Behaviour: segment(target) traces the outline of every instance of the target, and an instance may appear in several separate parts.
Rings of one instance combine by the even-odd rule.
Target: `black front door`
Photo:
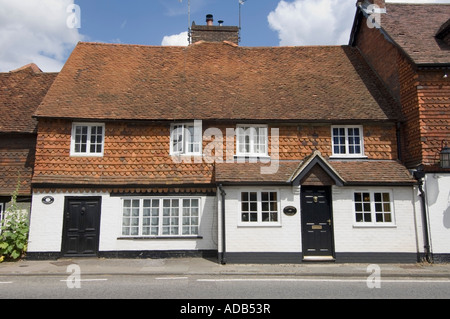
[[[302,244],[303,256],[305,260],[332,260],[334,255],[333,244],[332,218],[331,199],[331,188],[326,186],[321,187],[301,186],[301,207],[302,229]]]
[[[96,256],[98,252],[101,204],[101,197],[65,197],[64,223],[62,245],[62,254],[65,256]]]

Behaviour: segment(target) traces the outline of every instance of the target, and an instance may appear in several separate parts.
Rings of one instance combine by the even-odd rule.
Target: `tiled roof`
[[[437,33],[448,20],[450,16],[450,4],[400,4],[386,3],[386,14],[382,14],[381,19],[381,23],[382,27],[388,34],[405,52],[416,64],[429,64],[450,63],[450,45],[443,40],[436,38]]]
[[[37,121],[31,117],[38,106],[56,77],[57,73],[44,73],[34,64],[29,64],[19,69],[6,73],[0,73],[0,132],[5,133],[31,133],[35,132]]]
[[[333,160],[328,163],[339,175],[344,181],[344,185],[387,185],[392,184],[396,185],[401,184],[414,184],[415,181],[407,169],[402,165],[396,161],[359,160],[345,161]],[[283,183],[288,184],[292,182],[291,177],[303,163],[302,161],[280,161],[278,171],[273,174],[261,174],[261,167],[268,166],[268,164],[254,163],[226,163],[216,164],[216,183],[222,183],[242,184],[249,183]]]
[[[367,184],[378,184],[382,185],[397,184],[414,184],[416,181],[405,167],[397,161],[378,161],[374,160],[352,161],[341,161],[333,160],[329,162],[333,168],[340,174],[347,184],[357,185],[360,184],[366,185]]]
[[[273,166],[278,165],[278,169],[272,174],[261,174],[261,167],[269,167],[269,164],[253,163],[217,163],[215,171],[215,179],[217,183],[290,183],[290,178],[296,169],[302,162],[300,161],[281,161]]]
[[[215,43],[201,42],[185,47],[170,47],[79,43],[35,114],[40,117],[82,119],[116,120],[120,119],[143,120],[220,119],[243,120],[320,120],[327,121],[374,120],[378,121],[398,119],[398,115],[394,110],[396,105],[364,61],[356,48],[345,46],[278,47],[241,47],[225,42]]]

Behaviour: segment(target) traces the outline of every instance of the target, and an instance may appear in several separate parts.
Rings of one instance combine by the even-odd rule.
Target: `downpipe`
[[[428,216],[426,206],[426,201],[425,192],[423,188],[425,174],[421,169],[414,171],[414,176],[418,183],[418,188],[420,193],[421,203],[421,207],[423,224],[424,238],[424,242],[425,258],[428,263],[433,263],[433,258],[432,256],[430,242],[428,226]]]
[[[225,230],[226,232],[225,225],[225,199],[226,193],[223,188],[221,183],[220,185],[219,183],[218,187],[220,191],[221,199],[221,218],[222,222],[221,226],[222,234],[222,248],[221,261],[220,259],[221,264],[225,265],[226,263],[226,235]]]

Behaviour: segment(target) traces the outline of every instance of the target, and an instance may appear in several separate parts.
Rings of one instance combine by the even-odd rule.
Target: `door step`
[[[333,256],[304,256],[303,259],[303,261],[333,261],[335,260]]]

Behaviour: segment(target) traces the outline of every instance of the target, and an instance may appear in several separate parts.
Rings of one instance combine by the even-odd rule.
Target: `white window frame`
[[[202,155],[202,121],[195,121],[193,122],[173,123],[170,127],[170,155],[185,155],[189,156],[198,155]],[[177,149],[174,149],[174,136],[181,137],[180,144],[181,142],[181,150]],[[198,151],[189,151],[189,144],[196,145],[198,146]],[[193,136],[194,137],[193,141],[188,140],[188,138]],[[190,133],[189,128],[193,128],[193,133]],[[179,133],[177,135],[176,131],[177,129]]]
[[[268,149],[269,145],[268,141],[269,139],[269,134],[268,125],[264,125],[260,124],[259,125],[251,124],[239,124],[236,128],[236,156],[249,157],[269,157]],[[246,136],[249,136],[249,151],[241,152],[241,139],[243,136],[244,140]],[[262,142],[254,140],[261,135],[255,135],[257,129],[265,129],[265,137],[263,143]],[[264,147],[264,151],[257,151],[258,145],[262,145]]]
[[[72,123],[71,142],[70,156],[89,157],[103,157],[104,153],[105,135],[105,123],[87,123],[76,122]],[[77,127],[87,127],[86,147],[86,151],[82,152],[83,151],[76,151],[76,135]],[[102,127],[101,144],[101,152],[91,152],[90,149],[92,144],[91,140],[92,136],[92,127]]]
[[[395,217],[394,200],[393,194],[392,190],[383,189],[377,190],[366,190],[354,190],[352,193],[353,199],[352,197],[353,213],[354,227],[396,227]],[[361,199],[363,200],[363,194],[369,194],[370,198],[369,202],[366,201],[361,201],[361,205],[362,211],[357,206],[360,202],[355,200],[356,194],[361,194]],[[363,213],[370,214],[371,221],[358,221],[357,214],[365,214]],[[391,221],[387,222],[385,221],[377,221],[377,214],[382,214],[383,219],[386,217],[383,215],[387,213],[391,214],[390,215]],[[383,194],[389,194],[389,202],[384,201]],[[376,197],[375,194],[381,194],[381,201],[376,201]],[[390,211],[385,211],[386,207],[383,205],[388,203]],[[366,209],[364,209],[364,204],[366,204]]]
[[[164,196],[162,197],[125,197],[121,199],[122,203],[120,230],[120,237],[125,238],[199,238],[201,214],[202,214],[202,203],[200,197],[180,197]],[[137,234],[131,233],[131,228],[129,234],[124,234],[124,227],[129,227],[132,225],[124,225],[124,221],[128,216],[124,216],[125,208],[125,201],[138,202],[138,206],[133,206],[138,208],[137,224],[138,230]],[[144,209],[150,209],[150,215],[144,216]],[[177,215],[170,215],[173,208],[177,208]],[[145,227],[150,227],[150,234],[144,233]],[[164,227],[168,227],[169,233],[164,235]],[[178,207],[172,206],[175,200],[178,200]],[[152,227],[157,228],[157,234],[152,233]],[[169,209],[169,215],[165,215],[164,208]],[[150,206],[143,206],[146,201],[150,201]],[[192,206],[192,201],[197,201],[198,206]],[[157,207],[158,216],[152,215]],[[189,201],[189,206],[184,206],[184,201]],[[144,218],[151,219],[144,225]],[[154,201],[159,201],[157,206],[153,206]],[[170,207],[165,206],[165,201],[170,203]],[[174,228],[177,228],[177,233],[171,233]],[[152,218],[157,218],[157,224],[153,222]],[[130,216],[133,214],[132,209],[130,209]],[[188,233],[183,232],[188,228]],[[172,224],[175,220],[177,224]],[[197,209],[196,213],[192,210]],[[189,224],[185,224],[188,220]],[[194,223],[196,219],[197,224]]]
[[[281,213],[280,209],[281,205],[280,195],[279,191],[273,189],[255,190],[249,190],[240,190],[238,193],[239,198],[238,199],[238,226],[251,227],[264,227],[281,226]],[[249,217],[249,221],[242,221],[242,215],[247,211],[243,211],[242,193],[257,193],[256,204],[256,211],[257,221],[250,221],[250,215]],[[275,193],[277,198],[276,203],[277,212],[276,210],[277,217],[277,221],[263,221],[262,214],[269,214],[270,218],[271,210],[263,212],[262,193]],[[270,201],[270,194],[269,196],[269,203]]]
[[[343,157],[352,158],[365,158],[364,151],[364,144],[363,125],[335,125],[331,127],[331,131],[332,153],[332,157],[339,158]],[[359,134],[360,140],[359,146],[360,148],[360,153],[350,153],[349,132],[350,129],[359,129],[360,135]],[[335,153],[335,140],[334,129],[344,129],[344,141],[345,151],[344,153]]]

